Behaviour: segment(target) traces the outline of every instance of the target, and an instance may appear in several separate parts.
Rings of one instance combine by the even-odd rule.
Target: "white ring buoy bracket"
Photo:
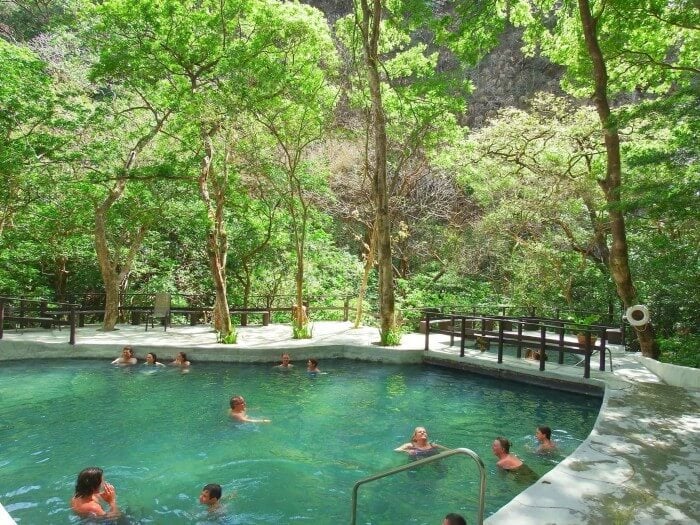
[[[625,316],[630,325],[636,327],[645,325],[649,323],[650,317],[648,308],[644,305],[634,305],[626,309]]]

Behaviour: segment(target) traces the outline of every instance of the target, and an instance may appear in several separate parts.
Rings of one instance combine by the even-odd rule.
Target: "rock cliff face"
[[[543,91],[563,95],[559,82],[564,69],[554,64],[543,57],[526,57],[522,52],[522,31],[509,26],[501,37],[499,45],[487,55],[475,69],[469,73],[475,88],[468,102],[468,110],[465,123],[471,128],[478,128],[484,125],[489,118],[495,117],[498,109],[511,106],[524,108],[529,98],[536,92]]]
[[[529,98],[538,91],[545,91],[562,95],[559,83],[563,69],[553,64],[543,57],[525,57],[521,50],[522,45],[522,31],[509,25],[501,37],[499,45],[486,56],[478,66],[467,73],[474,85],[474,90],[468,102],[468,110],[461,120],[465,124],[472,128],[478,128],[484,125],[488,119],[494,117],[498,109],[511,106],[525,107]],[[338,19],[352,12],[352,0],[308,0],[309,4],[321,10],[326,16],[330,25],[334,24]],[[447,11],[446,1],[436,0],[436,4],[440,4],[439,9]],[[441,66],[454,67],[454,62],[448,58]]]

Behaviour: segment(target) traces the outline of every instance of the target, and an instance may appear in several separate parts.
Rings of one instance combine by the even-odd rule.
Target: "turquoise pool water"
[[[87,466],[100,466],[117,490],[119,504],[126,516],[119,523],[189,524],[196,523],[275,524],[336,524],[349,522],[352,485],[359,479],[409,460],[392,449],[409,440],[414,426],[427,426],[431,439],[448,447],[468,447],[480,454],[487,466],[486,515],[493,513],[527,486],[496,469],[489,445],[498,434],[514,441],[514,451],[540,476],[578,446],[592,428],[600,406],[600,399],[471,375],[467,373],[420,365],[389,365],[342,360],[322,361],[319,368],[328,373],[309,378],[300,362],[292,371],[281,372],[268,365],[195,363],[187,375],[171,368],[150,373],[141,367],[119,369],[97,360],[3,362],[0,366],[0,501],[18,523],[32,525],[77,522],[68,509],[78,471]],[[474,523],[478,490],[478,474],[471,459],[453,455],[443,466],[434,464],[363,486],[360,490],[358,524],[437,524],[446,512],[460,512]],[[196,499],[203,485],[214,482],[222,484],[228,515],[224,518],[207,516]],[[542,458],[534,453],[533,431],[538,423],[551,425],[563,455]],[[272,418],[270,425],[235,424],[227,416],[228,400],[235,393],[246,397],[249,415]]]

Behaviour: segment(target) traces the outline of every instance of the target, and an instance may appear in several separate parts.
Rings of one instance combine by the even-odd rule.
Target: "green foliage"
[[[667,338],[659,338],[660,354],[659,360],[662,362],[695,368],[700,368],[700,335],[688,333],[684,335],[678,335]]]
[[[399,346],[401,343],[402,335],[403,333],[401,328],[393,328],[386,330],[380,330],[380,344],[383,346]]]
[[[237,344],[238,333],[232,319],[231,324],[232,328],[230,332],[226,334],[220,333],[222,332],[217,332],[217,341],[222,344]]]
[[[313,336],[313,325],[309,321],[300,324],[296,322],[292,322],[293,335],[293,339],[311,339]]]

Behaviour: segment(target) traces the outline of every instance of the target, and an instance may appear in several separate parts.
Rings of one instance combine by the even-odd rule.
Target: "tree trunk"
[[[363,303],[366,292],[369,276],[375,262],[376,244],[376,227],[373,225],[370,235],[363,272],[358,298],[354,328],[358,328],[361,324],[363,311]]]
[[[369,88],[372,102],[372,114],[374,133],[374,143],[375,163],[372,182],[376,211],[377,242],[380,322],[382,337],[395,329],[395,303],[393,285],[393,273],[391,243],[391,223],[389,213],[389,199],[387,181],[387,146],[386,127],[381,94],[381,83],[379,71],[378,45],[381,21],[382,5],[381,0],[374,0],[370,8],[367,0],[361,0],[362,14],[361,29],[365,59],[367,67]]]
[[[210,128],[202,124],[201,136],[204,148],[204,156],[201,160],[199,182],[200,195],[206,206],[210,224],[207,239],[207,254],[214,284],[215,292],[215,298],[213,312],[214,327],[223,336],[230,334],[232,329],[227,298],[226,273],[226,261],[228,245],[224,219],[224,210],[226,199],[226,166],[220,180],[214,170],[214,154],[213,135],[218,132],[219,126],[215,125]],[[209,189],[211,184],[214,198],[212,199]]]
[[[607,201],[612,241],[609,262],[610,271],[616,285],[617,293],[626,308],[637,302],[636,290],[633,284],[629,263],[624,216],[621,210],[621,158],[619,133],[615,122],[611,117],[608,95],[608,80],[605,59],[599,45],[597,33],[597,25],[598,19],[593,17],[590,9],[589,0],[578,0],[578,3],[587,50],[592,62],[595,88],[593,98],[603,131],[607,161],[605,178],[599,182]],[[653,327],[649,325],[636,330],[642,355],[657,359],[659,354],[659,348],[653,334]]]

